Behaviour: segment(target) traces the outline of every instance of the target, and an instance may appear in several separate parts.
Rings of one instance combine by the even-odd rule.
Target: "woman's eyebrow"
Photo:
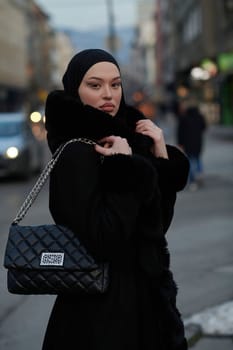
[[[99,77],[92,76],[92,77],[87,78],[91,80],[92,79],[97,80],[101,80],[99,81],[105,80]],[[119,76],[115,77],[111,80],[121,80],[121,77]]]

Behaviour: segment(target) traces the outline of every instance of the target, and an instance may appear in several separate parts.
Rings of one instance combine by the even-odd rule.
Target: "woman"
[[[104,295],[77,295],[71,296],[59,295],[52,310],[43,345],[43,350],[73,349],[88,350],[182,350],[187,349],[183,326],[176,304],[177,289],[169,268],[169,255],[165,235],[172,219],[176,193],[185,186],[189,168],[189,164],[183,153],[174,147],[165,145],[162,131],[136,109],[126,105],[123,94],[120,70],[114,58],[104,50],[90,49],[79,53],[72,58],[63,77],[64,91],[55,91],[50,93],[46,102],[46,127],[49,147],[53,153],[59,145],[72,138],[85,137],[98,143],[94,146],[78,142],[70,144],[62,154],[51,175],[50,184],[50,211],[56,223],[66,225],[75,232],[89,251],[96,259],[109,261],[111,268],[109,289]]]

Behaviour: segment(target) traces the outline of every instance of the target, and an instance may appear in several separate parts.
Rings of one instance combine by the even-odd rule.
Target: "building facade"
[[[29,31],[27,41],[27,50],[28,54],[27,69],[28,76],[27,97],[28,106],[27,107],[29,113],[41,107],[44,103],[48,92],[51,88],[52,83],[51,80],[51,71],[52,67],[51,56],[51,52],[53,45],[53,31],[49,23],[49,17],[37,4],[34,0],[27,0],[27,7],[25,13],[25,18]]]
[[[201,107],[206,115],[209,122],[219,122],[225,124],[233,124],[233,18],[233,0],[188,0],[184,2],[180,0],[173,0],[173,21],[175,29],[175,80],[177,85],[184,87],[196,94],[200,102]]]
[[[0,62],[0,111],[12,110],[19,108],[24,97],[28,82],[27,73],[27,44],[28,28],[25,22],[26,1],[17,1],[9,0],[0,2],[0,45],[1,49]]]
[[[70,60],[75,53],[74,47],[69,36],[64,32],[62,31],[54,31],[53,34],[53,46],[51,52],[51,62],[52,66],[51,73],[51,80],[52,88],[54,89],[58,89],[62,88],[62,83],[61,79]]]
[[[0,43],[1,47],[0,64],[0,111],[8,111],[25,110],[29,112],[40,107],[44,102],[47,92],[51,86],[51,65],[50,54],[52,43],[51,28],[49,24],[49,18],[37,4],[34,0],[2,0],[0,3]]]

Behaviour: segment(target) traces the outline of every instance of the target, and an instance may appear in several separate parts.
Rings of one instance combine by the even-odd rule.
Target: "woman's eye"
[[[96,89],[100,88],[100,84],[98,83],[88,83],[88,86],[94,89]]]
[[[112,87],[116,89],[117,88],[121,87],[121,82],[116,82],[118,83],[114,83],[113,82]]]

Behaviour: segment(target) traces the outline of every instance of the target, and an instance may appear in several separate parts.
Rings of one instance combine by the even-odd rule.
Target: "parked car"
[[[30,125],[26,118],[25,114],[21,111],[16,113],[0,113],[0,176],[19,175],[25,178],[29,177],[35,172],[40,171],[43,166],[43,154],[42,143],[36,139],[32,132]]]

